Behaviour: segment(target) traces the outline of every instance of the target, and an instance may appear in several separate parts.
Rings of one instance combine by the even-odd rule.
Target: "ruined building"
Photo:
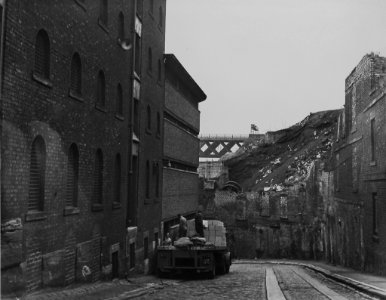
[[[150,255],[159,238],[161,214],[164,71],[163,61],[166,1],[129,1],[107,0],[83,1],[79,0],[63,1],[20,0],[8,1],[1,0],[1,166],[2,249],[1,254],[2,292],[21,290],[32,291],[44,286],[65,285],[77,281],[89,281],[120,276],[135,269],[142,270],[147,268]]]
[[[345,107],[339,119],[337,134],[333,149],[333,174],[330,186],[332,190],[326,197],[326,251],[327,259],[333,262],[386,275],[386,221],[384,217],[386,210],[386,99],[386,58],[373,54],[369,54],[364,56],[360,62],[346,79],[345,86]]]

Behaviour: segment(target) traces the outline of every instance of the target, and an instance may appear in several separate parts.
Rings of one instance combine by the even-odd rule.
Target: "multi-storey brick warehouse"
[[[146,153],[145,134],[131,134],[137,130],[145,131],[147,119],[143,116],[147,102],[140,103],[147,93],[140,94],[141,87],[158,91],[154,112],[162,113],[162,70],[159,84],[146,84],[147,80],[141,77],[141,37],[146,41],[145,26],[151,27],[150,32],[158,30],[161,37],[150,36],[148,43],[154,43],[157,55],[162,58],[165,33],[146,20],[151,6],[160,12],[153,19],[161,18],[164,25],[165,1],[128,1],[111,0],[89,1],[52,1],[48,4],[40,0],[2,1],[2,55],[1,100],[2,142],[1,147],[2,261],[2,292],[20,288],[30,291],[46,285],[65,285],[77,280],[96,280],[102,276],[119,276],[142,261],[140,254],[143,250],[142,237],[135,236],[138,224],[143,232],[157,231],[160,219],[159,208],[154,204],[144,207],[144,191],[148,179],[142,165],[138,166],[138,161],[162,161],[161,141],[157,149]],[[149,234],[149,242],[154,240]]]
[[[197,169],[199,164],[199,146],[200,142],[198,136],[200,128],[200,112],[198,108],[199,103],[205,100],[206,96],[201,89],[173,54],[165,54],[165,100],[164,123],[163,193],[162,208],[162,218],[165,230],[178,221],[176,217],[178,213],[186,216],[193,215],[198,208],[199,186]]]
[[[386,58],[370,54],[365,56],[347,78],[345,90],[346,94],[345,109],[340,117],[336,142],[334,148],[335,169],[334,174],[334,196],[332,204],[327,211],[329,235],[327,249],[328,258],[332,261],[350,266],[380,273],[384,273],[386,269],[386,221],[382,216],[386,211],[386,147],[386,107],[385,103],[386,83]]]

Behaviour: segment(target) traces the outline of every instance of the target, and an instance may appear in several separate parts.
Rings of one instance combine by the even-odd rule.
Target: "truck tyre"
[[[214,265],[212,269],[209,273],[208,275],[209,279],[214,279],[216,275],[216,266]]]
[[[231,266],[227,263],[226,262],[225,271],[226,274],[229,273],[230,267]]]

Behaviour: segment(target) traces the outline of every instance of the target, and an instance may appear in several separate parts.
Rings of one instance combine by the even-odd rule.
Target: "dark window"
[[[149,105],[147,107],[147,129],[150,130],[151,130],[151,109]]]
[[[116,102],[116,113],[120,115],[123,115],[123,95],[122,88],[120,84],[119,83],[117,87]]]
[[[46,153],[46,148],[44,140],[41,136],[37,136],[32,144],[30,162],[30,176],[29,189],[28,210],[31,211],[36,210],[43,211],[44,207],[45,180]]]
[[[143,9],[143,0],[137,0],[137,15],[141,17],[142,17]]]
[[[152,57],[152,49],[150,46],[148,49],[148,71],[151,72],[152,72],[152,64],[153,66]]]
[[[37,35],[36,39],[35,48],[35,68],[34,70],[36,74],[44,78],[49,79],[50,73],[50,44],[48,35],[45,30],[40,30]]]
[[[157,114],[157,135],[159,135],[160,137],[161,133],[161,119],[159,111]]]
[[[134,100],[134,118],[133,122],[134,128],[134,132],[139,138],[139,101],[135,99]]]
[[[157,248],[159,244],[158,238],[159,240],[159,236],[158,232],[155,232],[154,235],[155,247]]]
[[[150,198],[150,164],[148,160],[146,163],[146,198]]]
[[[148,237],[145,237],[144,240],[144,259],[147,259],[148,258],[148,254],[149,250],[148,252],[149,241]]]
[[[162,29],[163,25],[163,11],[162,7],[159,7],[159,25]]]
[[[371,126],[370,130],[371,130],[370,134],[371,142],[370,146],[371,152],[371,161],[374,162],[376,158],[376,153],[375,148],[376,144],[375,137],[375,119],[371,119]]]
[[[98,149],[96,153],[95,159],[94,180],[94,189],[93,202],[98,204],[102,204],[103,196],[103,154],[101,149]]]
[[[118,22],[118,39],[122,41],[125,37],[125,27],[124,16],[122,12],[119,13]]]
[[[377,208],[378,210],[377,203],[377,193],[372,193],[372,197],[373,219],[373,233],[374,235],[378,235],[378,221]]]
[[[117,154],[115,158],[114,175],[114,200],[112,201],[119,203],[121,202],[121,159],[120,154]]]
[[[135,42],[135,71],[138,76],[142,75],[141,74],[141,39],[139,35],[137,34],[136,33]]]
[[[149,11],[152,15],[154,12],[154,0],[150,0],[149,5]]]
[[[105,108],[105,76],[103,72],[104,71],[99,71],[98,75],[97,84],[97,105],[103,108],[104,106]]]
[[[78,53],[75,53],[72,58],[71,65],[71,83],[70,87],[71,91],[75,92],[76,94],[81,95],[82,77],[81,59]]]
[[[68,156],[67,169],[67,173],[66,196],[66,206],[70,206],[77,207],[78,199],[78,193],[79,159],[79,153],[76,144],[72,144],[69,149]]]
[[[154,168],[155,174],[155,181],[156,179],[155,186],[155,194],[157,198],[160,196],[160,168],[158,163],[156,163]]]
[[[106,0],[100,0],[100,13],[99,17],[100,21],[103,25],[107,25],[108,21],[108,1]]]
[[[160,58],[158,61],[158,81],[161,81],[162,77],[162,64]]]

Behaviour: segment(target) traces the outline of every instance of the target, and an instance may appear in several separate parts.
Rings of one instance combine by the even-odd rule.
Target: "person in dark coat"
[[[195,228],[196,232],[200,237],[204,237],[204,232],[203,217],[201,212],[200,211],[196,213],[195,220]]]

